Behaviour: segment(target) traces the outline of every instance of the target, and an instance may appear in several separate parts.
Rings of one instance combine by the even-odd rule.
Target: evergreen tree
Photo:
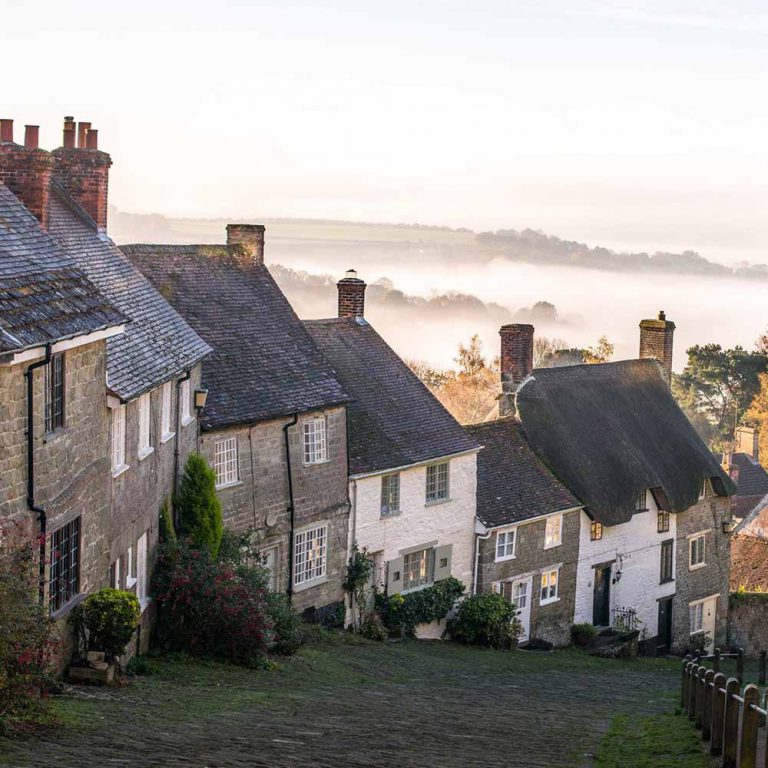
[[[208,549],[213,557],[217,558],[223,534],[221,507],[215,488],[215,472],[202,457],[191,453],[187,461],[176,501],[178,530],[180,534],[190,539],[193,546],[202,549]]]

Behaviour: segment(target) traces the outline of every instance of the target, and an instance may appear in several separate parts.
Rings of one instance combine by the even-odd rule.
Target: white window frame
[[[541,572],[540,584],[540,605],[545,605],[559,601],[559,580],[560,566]],[[554,582],[552,577],[554,574]],[[547,596],[545,597],[545,591]]]
[[[165,382],[161,388],[161,443],[164,443],[171,439],[175,434],[172,430],[172,382]]]
[[[706,601],[697,601],[697,602],[689,604],[689,634],[692,636],[698,634],[704,633],[703,622],[703,609]]]
[[[546,518],[545,530],[544,549],[550,549],[562,545],[563,515],[559,513]]]
[[[126,462],[126,407],[123,403],[112,409],[111,440],[112,476],[116,477],[128,469]]]
[[[180,399],[181,419],[182,426],[186,426],[195,420],[192,411],[192,398],[191,379],[188,378],[182,381],[180,385],[178,395]]]
[[[136,574],[134,580],[136,587],[136,595],[140,602],[142,609],[145,607],[148,601],[147,590],[147,533],[145,532],[139,537],[136,547]]]
[[[508,560],[515,559],[516,555],[517,535],[517,528],[512,528],[504,531],[498,531],[496,535],[495,558],[495,562],[500,562]],[[511,549],[510,546],[510,538],[511,540]]]
[[[425,470],[425,506],[444,503],[450,500],[450,461],[444,461],[428,465]],[[435,478],[433,496],[430,498],[430,472],[435,472]],[[444,489],[444,494],[440,489],[440,472],[443,467],[445,468]]]
[[[328,462],[327,425],[325,416],[319,416],[305,420],[302,425],[302,453],[304,466],[309,466]]]
[[[388,517],[396,515],[400,513],[400,496],[401,482],[400,473],[392,473],[381,476],[381,494],[380,513],[381,517]],[[396,503],[393,507],[389,503],[392,499],[392,495],[396,496]],[[396,487],[396,493],[392,494],[392,487],[393,483]],[[387,490],[385,493],[385,483]]]
[[[138,458],[141,460],[152,454],[154,449],[151,443],[151,397],[150,393],[144,393],[138,399]]]
[[[126,559],[126,575],[125,579],[126,589],[133,589],[137,582],[137,578],[134,574],[133,565],[133,545],[127,548]]]
[[[119,556],[114,562],[113,568],[114,580],[114,588],[120,590],[121,579],[120,567],[121,559]]]
[[[277,592],[279,588],[279,568],[280,564],[279,557],[279,545],[267,546],[259,552],[259,557],[261,561],[261,566],[269,572],[269,576],[267,586],[270,592]],[[273,567],[269,567],[268,563],[271,558],[273,561]]]
[[[401,593],[405,593],[418,590],[430,585],[434,582],[435,558],[435,551],[434,547],[425,547],[404,553],[402,557],[403,562],[402,571],[402,586]],[[415,558],[413,556],[419,556],[426,568],[425,574],[415,579],[407,579],[407,565],[406,560]]]
[[[327,522],[304,527],[296,531],[294,535],[293,585],[295,590],[300,590],[327,580],[328,540],[329,526]]]
[[[692,571],[706,566],[706,531],[689,536],[689,551],[688,556],[689,570]],[[694,552],[696,552],[696,562],[694,562]],[[698,542],[701,542],[699,546]]]
[[[702,482],[699,493],[699,500],[704,500],[707,495],[707,488],[708,482],[706,477]]]
[[[233,486],[240,482],[239,463],[239,443],[237,435],[214,442],[214,468],[216,475],[216,489],[220,489]]]

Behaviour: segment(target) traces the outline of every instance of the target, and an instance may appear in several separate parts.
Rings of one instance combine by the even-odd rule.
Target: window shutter
[[[392,595],[401,592],[403,583],[403,558],[401,557],[389,561],[387,569],[387,594]]]
[[[434,577],[434,581],[443,580],[451,576],[452,556],[452,543],[446,545],[435,547]]]

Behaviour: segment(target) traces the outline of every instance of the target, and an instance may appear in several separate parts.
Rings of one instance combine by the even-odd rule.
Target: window
[[[690,605],[690,635],[703,632],[703,617],[704,603],[701,602],[696,604]]]
[[[136,551],[136,595],[143,606],[146,602],[147,596],[147,534],[145,533],[138,539]]]
[[[294,585],[300,585],[324,577],[326,572],[327,546],[327,524],[301,531],[296,533],[294,547]]]
[[[657,518],[657,530],[659,533],[666,532],[670,531],[670,513],[667,511],[663,511],[659,510]]]
[[[193,420],[191,402],[191,379],[186,379],[181,382],[179,390],[181,421],[182,425],[187,425]]]
[[[127,589],[132,589],[136,583],[136,578],[134,577],[133,564],[133,547],[128,547],[125,559],[125,580]]]
[[[278,547],[275,546],[264,550],[259,555],[262,567],[266,569],[269,573],[268,584],[268,589],[272,592],[278,591]]]
[[[666,540],[661,543],[660,576],[660,583],[671,582],[674,578],[673,563],[674,539]]]
[[[705,565],[705,545],[706,535],[703,533],[692,537],[689,541],[689,568],[692,569]]]
[[[214,466],[216,474],[216,487],[219,488],[239,482],[238,444],[236,436],[215,443],[214,460]]]
[[[592,521],[590,529],[590,539],[593,541],[601,540],[603,536],[603,527],[602,523],[597,521]]]
[[[397,514],[399,511],[399,502],[400,478],[399,474],[394,474],[390,475],[386,475],[382,477],[381,495],[381,507],[380,511],[382,516]]]
[[[541,591],[540,604],[543,605],[554,601],[558,599],[559,568],[541,573]]]
[[[635,511],[645,511],[647,508],[646,491],[644,490],[638,493],[635,500]]]
[[[428,584],[432,581],[433,549],[427,548],[403,555],[403,590],[412,589]]]
[[[47,434],[64,426],[65,384],[65,367],[63,354],[57,354],[52,356],[49,363],[45,368],[45,430]]]
[[[120,558],[117,558],[110,567],[110,586],[115,589],[120,589]]]
[[[173,435],[171,431],[171,416],[172,394],[172,385],[170,381],[162,385],[161,396],[161,442],[165,442],[170,439]]]
[[[509,531],[497,533],[496,542],[496,561],[510,559],[515,557],[516,539],[516,528]]]
[[[304,462],[307,465],[321,463],[327,461],[327,448],[326,421],[324,417],[318,417],[305,422],[303,426]]]
[[[706,479],[702,481],[702,484],[699,493],[699,500],[702,500],[706,498],[707,490],[707,481]]]
[[[447,461],[439,464],[431,465],[426,468],[426,504],[447,500],[449,496],[449,465]]]
[[[52,533],[51,542],[49,588],[49,605],[51,613],[59,610],[78,594],[79,590],[80,550],[80,516],[73,520]]]
[[[151,397],[149,393],[145,393],[139,397],[138,403],[139,419],[139,439],[138,454],[140,460],[152,453],[151,438]]]
[[[112,469],[113,475],[117,475],[126,469],[125,458],[125,412],[126,408],[123,404],[112,410]]]
[[[562,543],[562,523],[563,519],[562,515],[554,515],[546,519],[545,540],[544,549],[555,547]]]
[[[527,581],[520,581],[515,583],[512,590],[511,600],[519,612],[527,608],[528,602],[528,586],[529,582]]]

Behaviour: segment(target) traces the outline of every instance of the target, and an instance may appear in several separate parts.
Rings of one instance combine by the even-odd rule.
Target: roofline
[[[483,449],[483,445],[478,447],[449,454],[442,454],[436,457],[422,460],[409,464],[367,472],[359,473],[350,473],[349,478],[357,480],[366,478],[379,476],[437,463],[443,460],[455,458],[478,453]]]
[[[738,534],[744,527],[756,517],[759,512],[763,510],[768,502],[768,493],[766,493],[755,505],[750,511],[737,525],[734,529],[732,533],[734,535]]]
[[[291,417],[295,414],[301,415],[314,412],[345,406],[352,401],[351,397],[343,400],[318,405],[302,409],[292,409],[270,415],[257,419],[246,419],[230,422],[213,424],[211,425],[201,424],[201,431],[206,432],[213,432],[219,430],[247,427]]]
[[[51,344],[51,353],[55,354],[119,335],[125,332],[125,323],[102,326],[98,329],[84,334],[74,334],[61,338]],[[0,355],[0,366],[10,366],[34,360],[44,356],[47,342],[28,346],[16,352],[11,352],[6,355]]]
[[[483,532],[484,534],[495,530],[513,527],[519,525],[537,521],[543,519],[559,514],[565,514],[577,511],[586,511],[583,505],[560,509],[555,511],[520,520],[515,522],[504,523],[499,525],[488,526],[476,514],[476,519],[484,529]],[[480,535],[476,530],[476,535]]]

